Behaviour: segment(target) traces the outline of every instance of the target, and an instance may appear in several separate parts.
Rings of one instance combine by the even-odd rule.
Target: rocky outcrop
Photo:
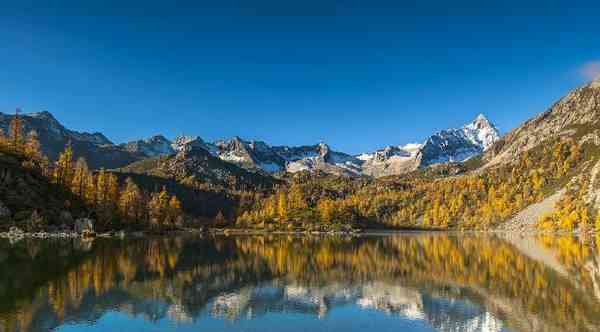
[[[572,138],[581,144],[586,142],[596,144],[598,135],[598,126],[600,118],[600,79],[574,90],[561,99],[544,112],[524,123],[511,131],[484,153],[483,160],[490,166],[512,162],[520,154],[550,140]]]
[[[94,223],[92,219],[86,218],[80,218],[75,221],[74,226],[74,231],[79,234],[90,234],[94,233]]]
[[[168,139],[161,135],[157,135],[150,138],[143,140],[139,140],[130,142],[126,144],[122,145],[124,149],[132,153],[138,154],[142,154],[147,157],[153,157],[169,155],[175,153],[175,149],[171,146],[172,144]]]

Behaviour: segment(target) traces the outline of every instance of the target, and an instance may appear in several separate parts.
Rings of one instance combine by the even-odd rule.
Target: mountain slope
[[[584,86],[577,88],[566,95],[544,112],[527,121],[520,126],[512,130],[498,141],[495,145],[483,154],[483,159],[487,166],[509,163],[519,154],[536,147],[548,140],[555,139],[575,138],[579,143],[594,142],[597,146],[600,141],[600,131],[598,127],[600,120],[600,78]]]
[[[244,169],[233,164],[219,159],[203,148],[192,145],[187,145],[174,155],[153,158],[139,161],[119,169],[119,172],[149,175],[175,180],[180,183],[196,188],[238,190],[249,190],[260,191],[272,188],[278,181],[271,177]]]
[[[34,129],[37,132],[41,146],[42,152],[51,160],[55,160],[68,143],[72,145],[75,157],[84,157],[91,168],[111,168],[120,167],[145,157],[143,154],[128,151],[114,144],[101,133],[95,133],[79,132],[67,129],[48,112],[22,114],[20,116],[23,122],[23,132],[27,133]],[[11,121],[15,115],[0,113],[0,127],[7,134]]]

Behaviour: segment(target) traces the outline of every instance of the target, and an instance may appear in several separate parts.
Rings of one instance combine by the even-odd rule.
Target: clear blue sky
[[[600,1],[410,1],[274,1],[29,1],[23,0],[0,3],[0,65],[0,111],[9,112],[20,106],[25,112],[48,110],[71,129],[103,132],[113,141],[120,142],[161,133],[171,138],[180,133],[199,135],[208,140],[238,135],[250,139],[262,139],[271,144],[308,144],[324,140],[338,150],[356,153],[388,145],[419,141],[434,131],[463,124],[483,112],[504,132],[544,109],[569,90],[600,72]]]

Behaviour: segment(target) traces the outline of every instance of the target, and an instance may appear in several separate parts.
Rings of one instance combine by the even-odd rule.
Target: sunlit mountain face
[[[600,331],[600,256],[596,248],[599,239],[566,237],[513,237],[416,234],[353,237],[259,236],[182,237],[114,240],[110,239],[59,241],[22,240],[14,243],[0,241],[0,331],[199,331],[365,331]]]

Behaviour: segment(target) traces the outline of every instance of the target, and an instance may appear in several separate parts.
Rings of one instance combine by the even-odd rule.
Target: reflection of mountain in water
[[[234,328],[241,320],[260,320],[271,314],[301,314],[308,320],[326,317],[338,309],[352,307],[365,314],[374,311],[386,313],[390,319],[424,322],[438,331],[600,331],[600,305],[594,291],[598,284],[598,257],[590,246],[571,239],[539,239],[565,268],[566,276],[521,253],[509,243],[494,237],[464,237],[422,234],[410,236],[343,238],[330,237],[324,238],[273,236],[199,238],[187,237],[127,240],[97,240],[82,250],[78,244],[65,241],[22,241],[12,246],[0,241],[0,332],[27,331],[46,331],[65,324],[93,324],[108,312],[119,312],[151,322],[167,320],[184,324],[199,324],[208,319],[231,320]]]
[[[322,317],[337,306],[354,304],[364,309],[383,311],[391,315],[398,315],[405,319],[418,320],[424,320],[437,330],[447,332],[457,331],[465,332],[478,331],[497,332],[502,331],[503,324],[491,313],[468,301],[460,299],[450,299],[431,296],[414,289],[380,283],[373,283],[353,288],[348,286],[336,285],[320,288],[308,288],[300,286],[266,286],[251,288],[246,288],[216,297],[212,303],[211,315],[231,319],[250,319],[273,312],[289,312],[307,314]]]

